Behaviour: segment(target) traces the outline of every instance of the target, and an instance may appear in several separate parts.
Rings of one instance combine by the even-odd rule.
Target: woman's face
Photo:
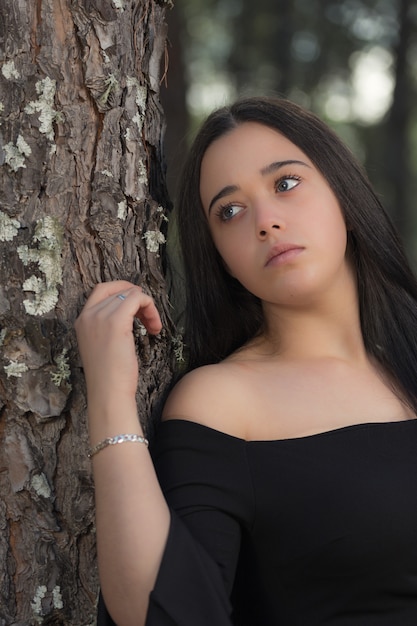
[[[343,283],[348,280],[352,283],[352,273],[346,260],[347,233],[343,216],[336,197],[323,176],[305,154],[287,138],[271,128],[255,122],[248,122],[240,125],[211,144],[204,155],[201,168],[200,195],[213,240],[229,273],[250,291],[264,301],[284,305],[308,302],[326,293],[343,290]]]

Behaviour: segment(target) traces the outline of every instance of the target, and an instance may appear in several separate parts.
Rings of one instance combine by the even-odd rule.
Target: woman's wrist
[[[122,434],[112,437],[108,437],[101,441],[97,444],[89,449],[88,456],[90,459],[99,452],[109,446],[118,445],[122,443],[139,443],[144,444],[147,448],[150,442],[144,437],[136,434],[132,434]]]
[[[130,433],[143,436],[143,430],[140,423],[135,399],[129,401],[124,399],[119,402],[104,403],[100,402],[93,402],[88,404],[88,427],[91,446],[95,446],[99,442],[107,438],[116,436],[121,433]]]

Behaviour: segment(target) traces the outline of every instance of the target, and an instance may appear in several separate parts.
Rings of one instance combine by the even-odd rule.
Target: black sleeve
[[[155,587],[151,593],[146,626],[169,626],[173,625],[190,626],[198,625],[203,626],[232,626],[230,618],[232,609],[221,573],[214,560],[194,537],[183,522],[173,512],[168,540]]]
[[[233,586],[240,545],[242,526],[250,526],[253,513],[253,501],[249,473],[247,468],[245,443],[241,440],[194,423],[180,420],[173,420],[161,424],[152,453],[159,480],[171,511],[171,521],[168,539],[155,586],[150,596],[146,626],[232,626],[232,607],[229,599]],[[113,626],[112,622],[102,620],[98,626]]]

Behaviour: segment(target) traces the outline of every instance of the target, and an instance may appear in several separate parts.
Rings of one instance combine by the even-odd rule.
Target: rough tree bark
[[[171,377],[173,342],[163,269],[165,231],[169,206],[165,190],[161,150],[163,116],[157,96],[164,66],[166,31],[164,16],[169,1],[158,0],[0,0],[0,32],[3,54],[0,76],[1,149],[0,192],[0,564],[0,625],[61,624],[83,626],[94,622],[98,582],[95,561],[95,540],[91,468],[87,458],[86,405],[84,384],[72,324],[94,283],[118,277],[136,281],[154,295],[166,325],[156,340],[145,335],[139,325],[135,332],[143,372],[138,396],[141,420],[149,431],[149,414]]]

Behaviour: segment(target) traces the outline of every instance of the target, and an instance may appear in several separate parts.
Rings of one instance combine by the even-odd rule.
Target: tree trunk
[[[92,477],[87,452],[85,388],[72,325],[94,283],[121,277],[138,283],[154,296],[165,324],[160,337],[148,338],[139,324],[135,331],[141,370],[138,404],[141,421],[149,433],[149,417],[171,376],[173,342],[164,275],[164,248],[168,203],[165,188],[161,150],[163,116],[158,98],[160,77],[166,42],[165,8],[171,2],[151,0],[0,0],[0,26],[4,52],[0,75],[1,150],[0,193],[0,558],[0,625],[60,624],[81,626],[93,623],[98,586],[96,565]]]

